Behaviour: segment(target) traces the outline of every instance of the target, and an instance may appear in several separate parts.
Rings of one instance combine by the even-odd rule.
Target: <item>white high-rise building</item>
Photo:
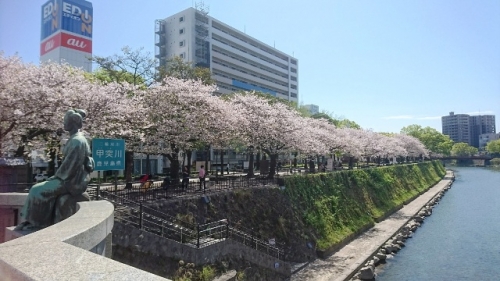
[[[302,106],[307,109],[311,115],[318,114],[319,112],[319,106],[314,104],[309,104]]]
[[[179,56],[188,62],[193,62],[195,66],[208,67],[212,74],[212,78],[216,80],[219,95],[241,90],[254,90],[270,94],[277,97],[298,103],[298,60],[270,46],[211,17],[204,13],[193,8],[189,8],[162,20],[156,20],[155,34],[156,38],[155,45],[155,54],[159,61],[160,66],[165,66],[169,60],[175,56]]]

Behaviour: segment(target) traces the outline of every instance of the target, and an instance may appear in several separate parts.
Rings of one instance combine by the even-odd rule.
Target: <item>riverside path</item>
[[[298,272],[292,275],[291,281],[315,280],[320,281],[342,281],[347,280],[352,277],[357,270],[364,265],[367,260],[389,239],[427,204],[433,198],[452,181],[453,172],[448,170],[444,178],[439,182],[424,193],[384,220],[374,226],[326,259],[317,259],[306,266]]]

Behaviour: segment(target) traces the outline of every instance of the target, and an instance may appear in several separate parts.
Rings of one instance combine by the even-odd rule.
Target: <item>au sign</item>
[[[73,49],[88,53],[92,53],[92,41],[85,38],[76,36],[66,33],[62,33],[62,46]]]

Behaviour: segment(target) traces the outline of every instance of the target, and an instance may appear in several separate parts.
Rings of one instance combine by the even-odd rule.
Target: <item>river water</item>
[[[377,281],[387,281],[456,280],[500,280],[500,171],[485,168],[471,167],[453,167],[456,179],[451,188],[434,208],[431,216],[426,218],[423,224],[406,243],[405,247],[385,264],[377,268]]]

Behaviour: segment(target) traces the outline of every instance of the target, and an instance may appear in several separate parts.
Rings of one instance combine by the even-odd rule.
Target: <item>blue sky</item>
[[[209,15],[299,59],[299,103],[320,105],[320,110],[355,121],[364,128],[380,132],[399,132],[402,127],[414,124],[431,127],[441,131],[441,116],[448,115],[450,111],[475,115],[496,114],[496,130],[500,132],[500,0],[463,0],[375,1],[371,0],[349,1],[318,0],[314,1],[292,0],[205,0],[204,4],[209,7]],[[101,1],[93,0],[93,55],[108,56],[120,52],[121,47],[127,45],[135,49],[142,47],[154,56],[154,20],[164,18],[194,5],[193,0]],[[38,63],[39,57],[41,10],[43,0],[0,0],[0,50],[9,56],[17,54],[26,62]]]

